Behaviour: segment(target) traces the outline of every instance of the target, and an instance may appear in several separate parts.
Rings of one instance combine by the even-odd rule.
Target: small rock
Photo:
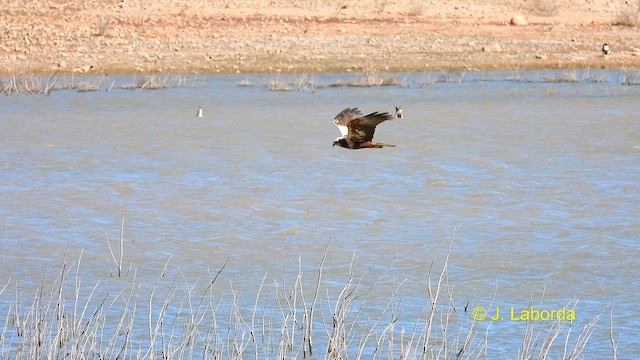
[[[526,19],[523,15],[517,14],[512,17],[510,21],[510,25],[521,26],[527,25],[528,23]]]
[[[501,52],[502,50],[499,44],[495,43],[494,44],[483,46],[482,51],[485,52]]]

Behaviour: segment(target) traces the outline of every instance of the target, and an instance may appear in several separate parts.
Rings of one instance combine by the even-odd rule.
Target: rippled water
[[[426,274],[439,244],[441,254],[452,239],[448,276],[460,310],[465,304],[524,308],[544,297],[543,308],[556,309],[577,298],[575,334],[591,319],[601,316],[584,355],[594,359],[610,357],[609,325],[611,308],[621,358],[640,353],[638,302],[640,259],[640,87],[620,85],[619,73],[603,73],[604,82],[501,81],[499,74],[470,74],[462,82],[421,83],[438,75],[406,74],[404,87],[327,87],[305,92],[266,90],[270,76],[221,76],[202,78],[199,86],[151,91],[116,90],[86,93],[59,91],[47,96],[13,96],[0,98],[0,212],[1,273],[13,288],[28,289],[59,272],[66,252],[70,262],[82,255],[83,281],[90,283],[109,277],[107,238],[118,247],[121,209],[125,206],[125,260],[141,281],[153,282],[168,260],[176,278],[205,279],[230,257],[221,279],[250,295],[240,303],[252,307],[259,284],[298,267],[311,274],[317,271],[325,247],[331,238],[325,266],[326,275],[339,283],[345,281],[354,253],[359,267],[372,272],[372,304],[384,304],[393,288],[406,279],[397,295],[408,314],[426,305]],[[339,133],[330,121],[343,108],[356,105],[365,112],[390,111],[402,104],[406,118],[380,124],[375,139],[399,145],[395,148],[353,151],[330,146]],[[480,322],[482,338],[488,326],[488,358],[514,357],[522,341],[525,324],[512,321]],[[316,75],[315,82],[326,85],[352,75]],[[522,73],[522,79],[542,79],[557,73]],[[194,117],[199,105],[204,109],[204,118]],[[1,294],[5,305],[16,296]],[[255,86],[237,86],[244,79]]]

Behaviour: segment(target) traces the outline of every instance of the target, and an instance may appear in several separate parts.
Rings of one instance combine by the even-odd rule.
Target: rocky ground
[[[572,68],[640,68],[640,0],[435,0],[315,0],[307,1],[285,0],[154,0],[0,0],[0,75],[69,73],[100,74],[170,73],[174,74],[274,72],[297,73],[364,70],[395,71]],[[600,49],[605,42],[610,44],[613,53],[605,56]]]

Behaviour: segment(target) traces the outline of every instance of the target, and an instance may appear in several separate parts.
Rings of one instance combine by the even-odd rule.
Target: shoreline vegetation
[[[360,0],[353,2],[337,0],[214,0],[178,1],[160,0],[149,3],[141,0],[54,0],[33,2],[25,0],[0,0],[0,22],[4,26],[0,38],[0,76],[98,75],[209,74],[226,73],[299,74],[362,72],[372,68],[382,72],[465,72],[491,70],[590,69],[640,69],[640,39],[637,35],[640,22],[640,0],[619,1],[595,0],[586,2],[551,0],[482,1]],[[611,53],[606,55],[601,51],[604,43],[609,43]]]
[[[81,277],[82,250],[76,261],[70,262],[66,254],[56,279],[44,279],[34,293],[20,288],[20,284],[9,279],[0,290],[0,300],[8,305],[1,319],[0,358],[23,359],[65,358],[102,359],[166,358],[233,359],[251,358],[296,359],[308,358],[345,359],[474,359],[491,357],[492,327],[484,321],[474,320],[476,304],[458,299],[448,272],[450,250],[453,240],[442,240],[436,249],[424,280],[424,303],[407,305],[400,292],[405,281],[395,279],[391,290],[378,288],[389,281],[384,274],[375,274],[371,268],[361,271],[354,256],[346,274],[325,273],[325,261],[330,255],[330,240],[315,271],[304,272],[301,257],[296,267],[275,275],[266,273],[253,294],[239,291],[232,278],[229,290],[221,281],[229,259],[216,270],[209,270],[209,278],[202,282],[190,280],[168,259],[155,280],[138,280],[136,266],[128,262],[122,235],[118,247],[109,245],[107,276],[92,284]],[[595,330],[610,333],[612,358],[616,359],[618,342],[613,332],[613,311],[610,324],[603,324],[598,315],[578,325],[566,320],[522,320],[521,344],[511,359],[549,358],[575,359],[586,355],[585,348]],[[540,301],[532,300],[526,309],[545,313],[544,289]],[[579,301],[573,300],[561,307],[572,313]],[[392,292],[382,304],[375,302],[381,293]],[[497,311],[497,305],[485,304],[490,312]],[[365,278],[379,279],[371,286]]]
[[[383,72],[370,68],[360,73],[351,73],[335,74],[329,81],[320,74],[279,74],[267,76],[257,74],[247,75],[236,83],[236,86],[246,88],[261,88],[266,90],[283,92],[294,91],[311,93],[325,88],[346,87],[393,87],[418,88],[441,83],[504,82],[525,83],[545,83],[549,84],[564,83],[606,83],[624,86],[640,86],[640,70],[548,70],[537,72],[522,71],[502,72],[464,72],[448,71],[417,73],[395,73]],[[157,90],[175,88],[196,88],[204,86],[207,75],[167,75],[161,74],[122,76],[61,75],[57,73],[49,75],[36,75],[0,77],[0,95],[49,95],[55,91],[98,92],[109,92],[115,90]]]

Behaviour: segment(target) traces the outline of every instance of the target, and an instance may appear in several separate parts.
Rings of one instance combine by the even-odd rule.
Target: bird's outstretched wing
[[[380,113],[376,111],[365,116],[361,116],[352,120],[347,123],[348,133],[347,137],[351,141],[360,143],[372,141],[375,132],[376,126],[385,121],[393,118],[388,112]]]
[[[348,135],[348,129],[347,124],[353,120],[362,117],[362,112],[357,108],[347,108],[342,111],[335,117],[333,122],[336,127],[340,130],[342,136],[345,137]]]

